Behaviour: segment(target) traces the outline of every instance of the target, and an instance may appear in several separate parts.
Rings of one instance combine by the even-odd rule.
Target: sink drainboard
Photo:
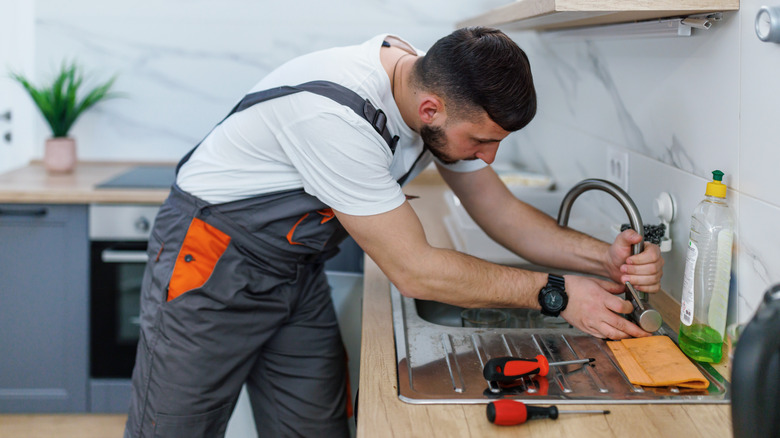
[[[398,371],[399,397],[405,402],[419,404],[459,403],[466,404],[486,403],[499,397],[516,399],[537,403],[575,404],[646,403],[729,403],[729,383],[708,364],[696,364],[711,384],[706,391],[672,387],[654,388],[637,386],[630,383],[620,368],[604,340],[598,339],[574,329],[479,329],[443,326],[429,322],[419,317],[413,300],[402,296],[393,285],[391,291]],[[596,359],[592,364],[551,367],[547,376],[519,379],[513,387],[491,388],[481,374],[486,361],[495,357],[510,356],[532,358],[542,353],[551,362],[565,361],[592,357]],[[673,331],[665,325],[662,329],[676,341]]]

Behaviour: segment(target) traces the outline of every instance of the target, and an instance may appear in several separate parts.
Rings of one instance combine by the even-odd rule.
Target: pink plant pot
[[[76,152],[76,144],[75,139],[68,137],[60,137],[56,138],[50,138],[45,141],[44,161],[44,165],[48,172],[53,173],[69,173],[73,171],[75,167],[77,159]]]

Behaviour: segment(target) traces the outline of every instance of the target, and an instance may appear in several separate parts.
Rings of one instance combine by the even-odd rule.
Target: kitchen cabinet
[[[83,412],[87,410],[88,363],[88,265],[87,204],[0,204],[0,334],[0,412]]]
[[[734,11],[739,9],[739,0],[663,0],[647,1],[625,0],[518,0],[486,12],[478,16],[467,19],[458,23],[456,27],[477,26],[475,25],[498,27],[507,30],[547,30],[620,23],[684,16],[714,12]]]

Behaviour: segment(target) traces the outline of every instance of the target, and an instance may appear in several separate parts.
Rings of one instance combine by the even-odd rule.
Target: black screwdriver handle
[[[556,406],[542,407],[544,406],[530,406],[526,405],[527,415],[528,420],[543,418],[558,419],[559,412]]]

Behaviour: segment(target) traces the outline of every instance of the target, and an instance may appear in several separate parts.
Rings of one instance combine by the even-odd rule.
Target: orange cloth
[[[627,339],[607,342],[621,367],[631,383],[643,386],[674,386],[697,389],[707,389],[710,383],[697,368],[674,343],[671,339],[665,336],[651,336],[651,337]]]

